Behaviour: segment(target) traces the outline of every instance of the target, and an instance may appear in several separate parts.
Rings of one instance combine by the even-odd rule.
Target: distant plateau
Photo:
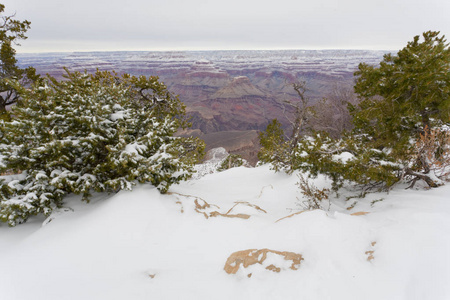
[[[167,86],[170,91],[175,94],[185,103],[193,125],[191,130],[184,133],[199,136],[207,142],[207,149],[223,147],[230,153],[241,155],[252,163],[256,163],[256,155],[259,147],[257,132],[265,129],[269,121],[276,118],[287,128],[289,123],[286,117],[289,113],[289,108],[285,105],[285,101],[295,102],[300,99],[292,87],[292,83],[305,82],[308,89],[308,95],[312,103],[328,95],[335,88],[351,88],[354,81],[353,74],[360,62],[376,65],[387,51],[349,50],[296,50],[274,51],[197,51],[175,52],[88,52],[17,54],[20,67],[33,66],[41,74],[49,74],[60,79],[66,67],[72,71],[114,70],[119,73],[128,73],[133,75],[158,76]]]

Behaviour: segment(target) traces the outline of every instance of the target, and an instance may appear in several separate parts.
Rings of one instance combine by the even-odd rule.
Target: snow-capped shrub
[[[261,146],[260,150],[258,153],[259,164],[268,163],[272,163],[273,167],[276,171],[289,169],[291,164],[290,161],[291,154],[290,148],[291,144],[285,140],[284,133],[281,123],[277,119],[273,119],[267,126],[265,131],[259,133],[259,142]]]
[[[184,105],[175,97],[168,92],[165,85],[159,82],[157,77],[135,77],[127,75],[120,76],[107,72],[98,71],[93,75],[68,71],[65,80],[59,81],[51,77],[46,78],[41,85],[27,89],[19,87],[22,98],[20,104],[13,108],[14,120],[0,124],[1,143],[0,154],[4,156],[1,171],[23,171],[21,179],[0,184],[0,219],[12,226],[25,221],[29,216],[42,213],[48,215],[54,209],[61,206],[63,197],[70,193],[81,194],[87,202],[92,191],[103,192],[115,192],[122,189],[131,189],[135,181],[152,183],[164,194],[172,184],[190,177],[193,171],[192,165],[200,158],[205,144],[196,138],[174,137],[176,131],[187,124],[184,118]]]
[[[450,49],[444,36],[439,37],[439,32],[428,31],[422,34],[423,42],[419,35],[396,55],[386,54],[378,67],[361,63],[358,68],[355,90],[361,100],[357,105],[348,105],[354,127],[351,131],[334,140],[325,132],[313,132],[308,136],[300,136],[303,121],[308,119],[305,106],[297,112],[293,126],[293,136],[285,141],[281,128],[275,121],[268,126],[266,132],[260,135],[261,151],[258,156],[264,162],[271,162],[275,169],[288,171],[299,170],[307,172],[312,176],[323,174],[332,179],[332,188],[337,191],[346,180],[364,187],[363,193],[373,189],[388,189],[401,180],[411,181],[411,187],[420,179],[430,187],[439,187],[448,176],[450,149],[447,127],[450,122]]]
[[[248,166],[248,162],[239,155],[235,154],[230,154],[221,162],[217,169],[219,172],[227,170],[233,168],[243,166]]]

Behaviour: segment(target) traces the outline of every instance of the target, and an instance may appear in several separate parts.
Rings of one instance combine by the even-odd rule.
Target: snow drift
[[[172,186],[168,195],[162,195],[151,185],[139,185],[131,192],[123,191],[111,196],[100,194],[89,204],[82,203],[75,195],[68,199],[66,207],[47,219],[37,218],[14,228],[0,225],[0,299],[295,299],[450,299],[450,233],[450,186],[429,190],[395,190],[388,194],[370,194],[349,210],[350,203],[343,200],[332,200],[328,210],[300,211],[301,195],[296,185],[297,176],[271,172],[268,165],[256,168],[236,168]],[[320,187],[329,184],[320,177],[314,183]],[[245,255],[252,257],[254,264],[244,263]],[[226,272],[227,264],[232,267],[233,272]],[[234,253],[237,260],[228,260]]]

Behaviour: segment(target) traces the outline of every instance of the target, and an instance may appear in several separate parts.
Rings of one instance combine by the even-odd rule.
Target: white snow
[[[144,151],[148,148],[144,145],[143,145],[136,143],[130,143],[132,144],[127,144],[124,151],[125,152],[129,154],[133,154],[139,155],[139,152]]]
[[[342,153],[335,155],[333,155],[333,160],[337,161],[341,161],[341,162],[345,163],[350,160],[354,158],[354,155],[352,153],[348,152],[342,152]]]
[[[110,119],[113,121],[117,121],[118,120],[123,119],[128,116],[127,115],[126,111],[118,111],[110,115]]]
[[[450,185],[430,190],[404,190],[399,187],[388,194],[371,194],[357,203],[351,210],[347,210],[353,200],[332,199],[330,211],[315,210],[297,213],[301,195],[296,184],[298,174],[273,173],[267,165],[256,168],[236,168],[212,174],[171,187],[168,194],[162,195],[151,185],[137,185],[132,192],[123,191],[114,195],[96,194],[90,204],[82,203],[77,195],[69,197],[64,209],[57,210],[51,218],[40,217],[32,218],[28,223],[12,228],[0,224],[0,299],[16,300],[103,299],[375,299],[450,299]],[[264,248],[301,254],[304,259],[297,270],[289,269],[290,263],[269,252],[263,265],[253,265],[234,274],[228,274],[223,270],[227,258],[235,251]],[[219,216],[206,218],[205,213],[217,212],[225,214],[234,206],[230,214],[247,214],[248,219]],[[264,268],[271,264],[281,267],[280,274]],[[314,184],[320,188],[330,183],[319,177]],[[210,207],[203,209],[197,208],[195,202],[202,205],[208,203]],[[253,207],[235,202],[247,203],[260,207],[264,212]]]

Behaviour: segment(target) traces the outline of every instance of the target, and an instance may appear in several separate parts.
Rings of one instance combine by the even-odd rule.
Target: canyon
[[[387,51],[349,50],[280,50],[238,51],[227,51],[127,52],[92,52],[17,54],[20,67],[34,66],[39,74],[48,74],[61,80],[65,68],[71,71],[115,70],[118,74],[127,73],[134,75],[158,76],[173,94],[177,95],[186,105],[187,114],[191,117],[192,128],[182,134],[199,136],[206,141],[207,150],[217,147],[224,147],[228,152],[241,155],[252,163],[257,161],[256,155],[259,147],[258,138],[258,131],[264,130],[270,120],[277,118],[285,128],[289,127],[289,117],[292,113],[292,103],[295,107],[300,98],[292,87],[292,83],[305,82],[307,89],[306,93],[311,105],[330,94],[335,89],[350,89],[354,81],[353,74],[360,62],[376,65]]]

